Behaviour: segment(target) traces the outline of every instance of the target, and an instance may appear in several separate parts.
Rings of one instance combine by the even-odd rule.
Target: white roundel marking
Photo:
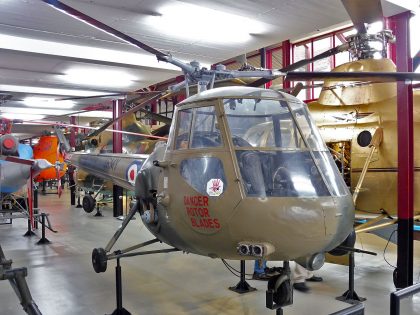
[[[133,164],[128,168],[127,173],[127,178],[129,182],[133,185],[135,184],[135,181],[138,170],[137,164]]]
[[[207,183],[207,187],[206,191],[209,196],[220,196],[223,192],[223,188],[224,184],[222,180],[220,179],[210,179]]]

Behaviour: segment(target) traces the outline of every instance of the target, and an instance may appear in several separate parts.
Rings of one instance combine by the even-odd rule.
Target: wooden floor
[[[60,199],[55,195],[40,196],[40,207],[51,214],[51,222],[59,232],[55,234],[48,232],[47,237],[53,242],[49,245],[35,245],[41,233],[37,231],[38,237],[26,238],[22,237],[26,229],[26,220],[15,220],[12,225],[0,225],[0,242],[7,257],[13,259],[13,267],[27,266],[29,275],[27,279],[34,298],[44,315],[111,314],[115,307],[114,271],[115,261],[110,262],[107,271],[96,275],[91,264],[91,252],[94,247],[104,247],[121,222],[113,218],[111,209],[104,209],[104,217],[96,217],[70,205],[68,191]],[[259,290],[241,296],[227,289],[239,280],[225,268],[221,261],[190,254],[173,253],[129,258],[122,260],[124,307],[133,314],[204,314],[276,314],[265,308],[265,297],[266,283],[250,280],[250,284]],[[356,290],[360,297],[367,297],[365,314],[389,314],[389,295],[394,289],[392,281],[393,269],[385,261],[383,255],[386,242],[373,235],[364,234],[358,239],[357,247],[378,252],[376,257],[356,254]],[[294,292],[294,305],[285,308],[284,315],[329,314],[349,306],[334,299],[347,290],[347,267],[327,264],[316,273],[325,279],[320,283],[307,283],[311,288],[311,293]],[[0,315],[25,314],[8,282],[0,280]],[[152,236],[138,218],[129,224],[126,233],[118,243],[119,248],[151,239]],[[404,300],[402,314],[420,314],[420,294],[411,299]],[[420,246],[418,241],[415,245],[415,283],[420,280]],[[385,255],[390,264],[396,264],[396,246],[390,243]],[[247,271],[252,273],[253,263],[247,262]],[[164,248],[163,244],[153,244],[152,249]],[[281,265],[276,262],[270,262],[270,266]],[[238,262],[231,262],[235,267],[239,268]]]

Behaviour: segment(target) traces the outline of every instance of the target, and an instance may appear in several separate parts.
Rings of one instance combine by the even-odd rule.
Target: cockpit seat
[[[262,170],[261,161],[258,152],[252,151],[245,151],[240,154],[240,159],[239,163],[242,164],[242,173],[244,178],[246,188],[248,189],[248,195],[262,197],[262,198],[266,197],[266,192],[264,179]]]

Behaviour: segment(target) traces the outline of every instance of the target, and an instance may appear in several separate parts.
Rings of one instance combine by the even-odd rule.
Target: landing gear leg
[[[240,280],[236,286],[230,287],[229,286],[229,290],[233,291],[240,294],[241,294],[250,292],[258,290],[256,288],[252,287],[246,282],[245,277],[245,260],[241,260],[240,263]]]
[[[142,248],[155,243],[160,242],[158,239],[153,239],[121,250],[117,250],[113,252],[110,252],[113,247],[132,218],[138,210],[138,202],[132,206],[132,207],[128,215],[122,223],[121,227],[117,230],[108,243],[105,248],[95,248],[92,253],[92,264],[96,273],[106,272],[108,260],[117,259],[117,264],[115,269],[116,273],[116,294],[117,308],[111,315],[130,315],[132,314],[122,307],[122,283],[120,259],[126,257],[130,257],[139,256],[162,253],[167,253],[179,251],[177,248],[170,248],[157,250],[141,251],[133,252],[134,250]]]

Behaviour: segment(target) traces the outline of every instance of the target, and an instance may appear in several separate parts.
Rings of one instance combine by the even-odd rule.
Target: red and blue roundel
[[[143,161],[134,161],[127,167],[126,174],[126,178],[130,184],[134,185],[135,184],[135,180],[137,175],[140,171],[143,164]]]

